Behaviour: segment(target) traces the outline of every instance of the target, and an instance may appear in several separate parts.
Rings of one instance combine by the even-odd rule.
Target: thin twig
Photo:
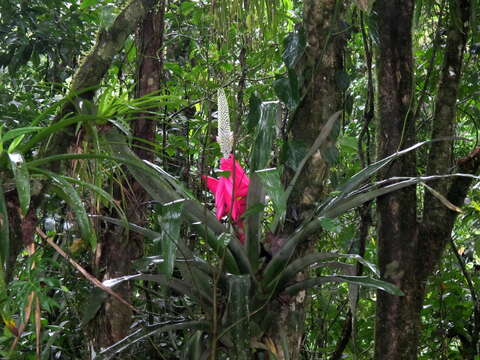
[[[67,254],[56,244],[37,226],[36,231],[40,236],[44,240],[58,252],[62,256],[67,260],[88,280],[96,286],[109,294],[128,307],[134,312],[139,313],[140,311],[121,297],[120,295],[115,292],[109,287],[106,286],[95,277],[89,273],[80,265],[76,262]]]

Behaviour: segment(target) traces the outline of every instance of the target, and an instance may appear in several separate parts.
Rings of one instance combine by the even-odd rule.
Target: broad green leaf
[[[2,184],[0,182],[0,252],[1,268],[3,269],[7,261],[9,254],[10,246],[9,229],[8,212],[6,203]]]
[[[180,199],[163,205],[161,208],[161,213],[159,221],[161,225],[161,251],[164,261],[159,264],[160,272],[168,277],[172,276],[175,262],[177,247],[179,240],[182,221],[182,214],[184,202],[184,199]]]
[[[297,76],[293,70],[288,70],[287,77],[282,77],[278,79],[273,82],[273,86],[275,93],[280,100],[292,111],[296,109],[300,101],[300,97],[299,93]]]
[[[342,151],[346,151],[352,153],[356,153],[358,150],[358,141],[356,137],[350,136],[345,136],[347,135],[339,137],[338,141],[338,145],[340,146]]]
[[[252,151],[250,161],[250,169],[252,172],[267,167],[271,159],[272,155],[273,141],[276,136],[276,127],[278,116],[280,116],[280,107],[278,102],[262,102],[260,109],[260,117],[255,138],[255,142]]]
[[[98,0],[83,0],[80,5],[80,9],[84,10],[92,6],[97,4],[98,2]]]
[[[399,296],[403,296],[404,294],[398,287],[388,282],[376,279],[373,279],[366,276],[333,275],[331,276],[324,276],[306,280],[302,281],[290,286],[285,289],[285,293],[291,295],[295,295],[300,291],[309,289],[315,287],[324,283],[333,282],[344,282],[357,285],[369,287],[384,291],[390,294]]]
[[[10,160],[10,164],[15,180],[16,187],[20,205],[23,215],[27,214],[30,203],[30,199],[31,195],[30,190],[30,176],[26,165],[23,156],[19,153],[10,153],[8,155]]]
[[[279,224],[283,224],[285,217],[287,205],[287,194],[283,188],[280,171],[276,168],[268,169],[259,170],[255,173],[260,179],[272,203],[275,213],[273,221],[270,227],[274,234],[276,229]]]
[[[282,55],[285,65],[290,69],[294,69],[296,65],[302,56],[304,52],[306,45],[306,40],[303,28],[298,31],[292,32],[287,35],[284,40],[284,51]]]
[[[92,251],[95,251],[97,242],[96,235],[94,230],[88,217],[87,212],[80,196],[73,186],[68,182],[60,177],[54,177],[53,180],[54,190],[60,198],[66,201],[66,202],[75,215],[82,239],[91,245]]]
[[[339,228],[339,223],[333,219],[329,218],[321,218],[320,221],[323,229],[330,232],[337,233]]]
[[[247,198],[247,208],[251,208],[265,203],[265,196],[262,184],[259,178],[255,172],[256,170],[265,168],[270,163],[273,145],[273,141],[276,135],[277,120],[280,115],[280,107],[278,102],[265,102],[260,105],[260,117],[250,160],[250,168],[251,172],[250,179],[249,192]],[[263,216],[263,211],[255,214],[250,214],[246,219],[246,249],[250,263],[254,271],[257,269],[259,260],[261,230],[261,224]]]
[[[102,290],[96,287],[94,287],[91,292],[88,298],[84,301],[83,305],[83,309],[81,312],[82,316],[81,325],[82,327],[87,325],[90,321],[94,319],[105,301],[109,296],[109,294]]]
[[[250,346],[249,315],[250,311],[249,307],[250,277],[247,275],[232,275],[228,277],[229,291],[227,305],[227,320],[226,329],[222,331],[222,334],[227,334],[231,339],[233,344],[233,348],[236,355],[236,359],[243,360],[247,360],[251,359],[250,351],[249,350]]]

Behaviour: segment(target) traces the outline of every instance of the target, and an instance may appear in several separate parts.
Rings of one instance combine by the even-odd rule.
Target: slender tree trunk
[[[423,294],[423,289],[417,281],[415,265],[418,231],[416,216],[416,191],[414,186],[379,198],[377,202],[378,226],[378,259],[382,278],[395,284],[405,292],[405,297],[392,296],[381,291],[377,291],[377,319],[375,335],[376,343],[375,355],[377,359],[410,359],[415,356],[420,322],[419,308]],[[415,142],[415,129],[411,113],[413,109],[413,75],[412,36],[411,32],[414,4],[413,0],[382,0],[376,2],[376,9],[378,13],[379,45],[377,61],[378,93],[378,159],[383,158]],[[382,174],[383,178],[398,176],[416,176],[415,153],[411,153],[394,163]]]
[[[421,323],[421,314],[426,280],[438,263],[450,236],[456,213],[448,209],[429,193],[424,196],[423,222],[417,223],[417,208],[416,189],[412,187],[379,198],[377,202],[378,216],[378,258],[382,278],[395,284],[406,294],[402,297],[392,296],[381,291],[377,291],[377,310],[375,338],[375,359],[416,359]],[[414,4],[413,0],[391,1],[376,1],[376,10],[379,15],[378,30],[380,36],[377,62],[378,80],[378,116],[379,120],[378,157],[383,158],[415,142],[415,127],[413,115],[412,86],[413,74],[411,28]],[[451,23],[448,34],[441,80],[437,96],[432,132],[432,138],[454,136],[455,105],[466,38],[469,9],[469,1],[451,2]],[[451,142],[432,143],[426,171],[429,175],[449,173],[453,162]],[[471,183],[469,179],[462,178],[451,181],[435,182],[434,187],[455,205],[461,205]],[[416,176],[415,154],[410,153],[397,161],[381,174],[385,179],[394,176]],[[468,158],[458,160],[458,168],[468,173],[476,173],[479,163],[479,151],[474,151]]]
[[[140,97],[159,90],[161,85],[164,18],[165,2],[162,0],[157,3],[158,8],[152,9],[146,16],[138,29],[137,38],[137,45],[139,56],[136,96]],[[143,238],[140,234],[133,232],[127,234],[119,227],[111,226],[107,230],[102,240],[100,267],[105,269],[104,279],[119,277],[131,273],[131,262],[143,255]],[[124,338],[128,333],[132,318],[131,310],[119,301],[110,297],[105,303],[104,312],[99,319],[96,342],[98,347],[104,347],[112,344]],[[134,150],[141,159],[152,161],[155,156],[152,151],[140,138],[152,143],[155,138],[155,122],[150,113],[139,114],[132,126],[134,139]],[[144,189],[131,177],[122,188],[117,188],[117,193],[130,187],[131,191],[126,193],[127,201],[126,215],[130,222],[143,226],[146,221],[145,202],[148,198]],[[129,283],[123,283],[115,290],[128,302],[131,298],[131,289]]]
[[[328,119],[342,107],[342,93],[338,86],[336,79],[342,70],[345,35],[340,26],[340,16],[343,9],[342,3],[335,0],[306,0],[304,4],[304,15],[303,24],[307,46],[296,70],[300,83],[300,103],[292,117],[290,127],[292,140],[308,149],[312,146]],[[328,156],[334,148],[335,135],[333,131],[326,144],[313,155],[303,170],[289,199],[287,224],[284,230],[288,233],[294,230],[313,210],[315,205],[324,195],[324,185],[328,172]],[[294,297],[281,299],[278,304],[279,310],[278,321],[271,334],[279,359],[298,359],[303,341],[304,327],[304,312],[307,299],[304,291]],[[317,237],[311,239],[297,250],[296,256],[301,256],[312,250]],[[301,280],[306,276],[300,273],[297,280]]]

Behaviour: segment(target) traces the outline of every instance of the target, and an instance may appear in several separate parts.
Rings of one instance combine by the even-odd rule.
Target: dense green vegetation
[[[1,357],[14,359],[480,359],[480,266],[479,123],[479,2],[475,0],[358,0],[352,3],[336,0],[142,0],[122,1],[92,0],[0,1],[0,313],[4,330],[0,336]]]

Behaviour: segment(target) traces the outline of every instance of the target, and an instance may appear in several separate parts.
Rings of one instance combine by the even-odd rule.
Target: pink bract
[[[249,179],[238,162],[234,160],[234,156],[230,154],[229,158],[222,158],[220,164],[220,169],[229,172],[229,177],[216,178],[201,176],[206,182],[208,188],[214,195],[215,199],[216,215],[219,220],[225,216],[230,215],[235,226],[241,242],[244,242],[243,222],[241,218],[246,209],[246,198],[248,193]]]

